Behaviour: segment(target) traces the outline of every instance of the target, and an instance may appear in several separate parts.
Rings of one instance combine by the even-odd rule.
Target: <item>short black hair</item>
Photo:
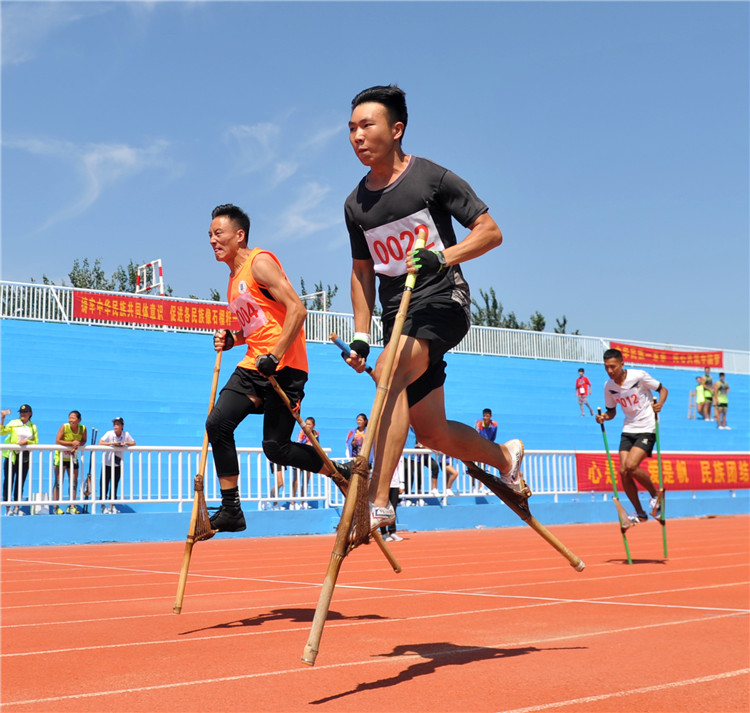
[[[483,415],[486,414],[492,415],[492,413],[491,409],[487,408],[486,407],[483,411]]]
[[[400,121],[404,127],[401,140],[405,132],[408,121],[408,115],[405,97],[405,92],[396,85],[378,85],[363,90],[356,95],[352,101],[352,110],[361,104],[371,102],[379,103],[385,106],[392,124]]]
[[[245,233],[246,242],[248,239],[250,228],[250,218],[242,209],[232,204],[223,204],[214,208],[211,215],[212,219],[223,216],[226,216],[236,223]]]
[[[609,349],[604,352],[603,357],[604,362],[609,359],[614,358],[623,361],[623,356],[621,351],[617,349]]]
[[[578,372],[585,373],[584,368],[580,368],[579,367]]]

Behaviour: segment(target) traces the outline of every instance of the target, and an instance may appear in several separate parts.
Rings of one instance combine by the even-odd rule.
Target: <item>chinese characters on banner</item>
[[[723,351],[705,352],[675,351],[637,346],[614,342],[610,342],[610,348],[621,350],[625,362],[663,366],[712,367],[723,368]]]
[[[215,330],[224,328],[238,330],[239,326],[226,305],[218,303],[214,305],[180,300],[151,298],[132,296],[112,295],[74,290],[74,318],[197,329]]]
[[[741,453],[685,454],[676,454],[662,453],[662,472],[664,489],[669,490],[744,489],[750,487],[750,455]],[[579,492],[594,491],[612,491],[612,486],[606,453],[577,453],[576,461],[578,488]],[[653,482],[658,486],[658,461],[655,453],[651,458],[644,460],[641,465],[649,474]],[[622,484],[618,471],[619,461],[617,455],[613,454],[612,459],[618,487],[622,492]]]

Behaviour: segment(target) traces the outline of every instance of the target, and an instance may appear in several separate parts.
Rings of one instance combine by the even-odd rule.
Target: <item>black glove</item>
[[[370,346],[366,341],[358,339],[354,339],[350,344],[350,350],[356,352],[357,355],[366,360],[369,354],[370,350]],[[343,354],[345,360],[350,355]]]
[[[224,330],[225,338],[225,342],[222,351],[226,351],[234,347],[235,341],[233,334],[231,330]]]
[[[257,369],[263,376],[272,376],[276,371],[279,361],[273,354],[265,354],[257,357],[256,362]]]
[[[419,248],[411,253],[412,261],[420,274],[436,274],[447,268],[445,258],[442,252],[433,250],[429,250],[425,248]]]

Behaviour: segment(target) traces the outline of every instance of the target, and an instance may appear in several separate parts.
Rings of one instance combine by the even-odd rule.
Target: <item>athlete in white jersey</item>
[[[604,366],[609,378],[604,387],[606,413],[597,415],[596,420],[600,424],[615,417],[617,405],[621,407],[625,417],[619,450],[620,474],[623,488],[636,510],[632,519],[646,521],[648,517],[639,501],[636,481],[650,493],[650,507],[654,517],[659,518],[657,489],[647,472],[640,467],[642,460],[651,456],[656,439],[656,416],[661,410],[668,394],[667,388],[645,371],[638,369],[624,369],[622,352],[612,348],[604,353]],[[658,402],[653,402],[652,391],[659,393]]]

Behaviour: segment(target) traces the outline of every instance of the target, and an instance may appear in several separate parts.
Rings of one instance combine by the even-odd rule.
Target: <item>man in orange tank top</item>
[[[285,275],[278,259],[271,252],[247,246],[250,218],[239,207],[229,204],[214,208],[208,238],[217,261],[224,262],[229,269],[228,301],[230,309],[240,324],[240,331],[217,330],[214,335],[215,351],[227,350],[237,345],[246,345],[246,353],[222,390],[206,422],[206,430],[211,444],[222,496],[221,509],[209,519],[215,530],[234,532],[245,530],[246,525],[240,502],[238,484],[239,466],[234,437],[237,426],[250,414],[264,414],[262,448],[268,459],[277,464],[293,466],[301,470],[329,475],[322,459],[311,445],[292,442],[291,436],[296,421],[286,405],[272,387],[267,377],[273,375],[293,404],[301,404],[308,375],[304,327],[307,311]],[[341,472],[348,477],[345,466]]]

